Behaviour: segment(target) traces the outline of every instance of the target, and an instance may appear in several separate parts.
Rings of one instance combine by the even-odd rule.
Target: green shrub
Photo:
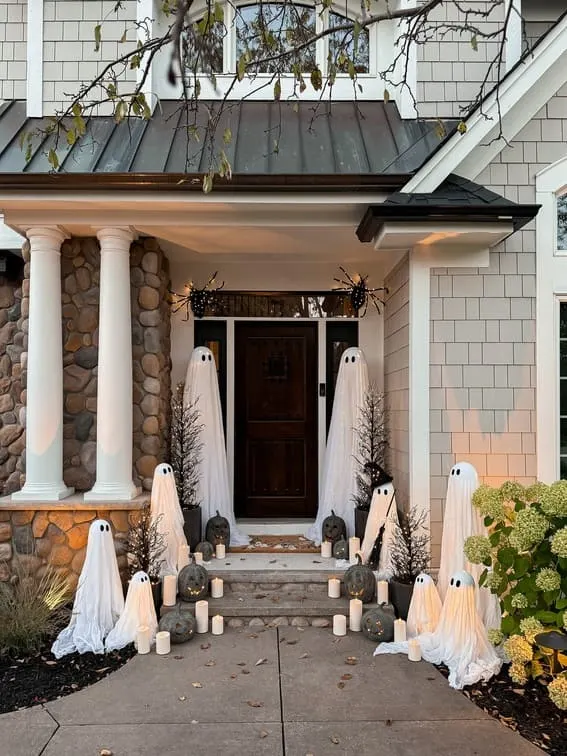
[[[489,529],[488,537],[474,536],[466,540],[464,550],[469,561],[487,566],[479,581],[499,597],[503,616],[501,629],[504,639],[504,649],[511,661],[510,674],[515,683],[524,684],[529,677],[554,678],[548,688],[550,696],[559,708],[567,709],[567,655],[561,654],[554,658],[552,651],[536,643],[535,636],[551,630],[563,632],[567,629],[567,481],[559,481],[549,486],[541,483],[525,488],[518,483],[508,481],[498,489],[480,486],[473,496],[473,504],[484,517],[485,526]]]
[[[68,618],[68,612],[63,608],[70,598],[70,593],[66,580],[49,566],[42,576],[32,575],[16,557],[13,561],[14,574],[10,583],[0,583],[0,653],[27,654],[38,651],[44,641],[55,634],[65,623]]]

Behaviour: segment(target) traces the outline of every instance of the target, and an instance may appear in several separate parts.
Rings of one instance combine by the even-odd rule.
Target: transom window
[[[567,251],[567,194],[557,197],[557,250]]]

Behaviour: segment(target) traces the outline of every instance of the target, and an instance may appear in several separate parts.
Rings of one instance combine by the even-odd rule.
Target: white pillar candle
[[[347,632],[347,619],[345,615],[333,615],[333,634],[336,636],[345,636]]]
[[[203,600],[196,602],[195,606],[195,610],[196,628],[197,633],[204,633],[208,632],[208,602]]]
[[[218,545],[217,543],[215,550],[217,559],[224,559],[226,556],[226,549],[225,544],[219,543]]]
[[[328,585],[328,597],[336,599],[340,598],[341,591],[340,586],[341,582],[339,578],[329,578]]]
[[[402,619],[398,619],[394,621],[394,642],[406,642],[406,622]]]
[[[138,654],[146,654],[150,653],[150,631],[149,627],[145,626],[139,626],[137,630],[136,639],[136,646]]]
[[[202,552],[194,552],[195,563],[198,564],[203,564],[203,556]]]
[[[174,575],[163,575],[163,606],[173,606],[176,604],[177,588],[177,577]]]
[[[331,558],[332,556],[332,543],[329,541],[323,541],[321,544],[321,557],[324,558]]]
[[[170,653],[170,633],[167,631],[160,631],[156,633],[156,653],[159,655],[164,655]]]
[[[356,555],[359,550],[360,552],[360,538],[354,536],[349,539],[349,560],[352,564],[356,562]]]
[[[223,616],[219,615],[215,615],[212,619],[212,635],[222,635],[224,630],[224,621]]]
[[[408,641],[408,657],[409,661],[419,662],[421,659],[421,650],[419,641],[416,637]]]
[[[190,547],[186,544],[181,544],[178,549],[177,568],[178,572],[186,566],[190,564]]]
[[[211,594],[212,598],[222,598],[224,592],[223,583],[222,579],[217,577],[211,580]]]
[[[349,627],[351,631],[357,632],[361,632],[362,608],[362,601],[358,599],[351,599],[349,607]]]
[[[389,589],[388,582],[384,580],[377,580],[377,600],[378,604],[388,603],[389,595]]]

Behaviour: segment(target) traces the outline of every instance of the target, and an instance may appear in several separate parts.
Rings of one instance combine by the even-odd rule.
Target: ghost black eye
[[[456,475],[460,475],[460,469],[457,469],[456,471]]]
[[[454,582],[453,578],[451,578],[450,583],[451,586],[453,586]]]
[[[451,475],[454,476],[455,472],[454,470],[451,470]]]
[[[356,358],[353,356],[351,361],[354,363]]]
[[[106,525],[106,531],[109,532],[109,525]]]
[[[461,581],[459,580],[457,580],[455,585],[457,586],[455,587],[460,587],[461,583]]]
[[[212,361],[212,358],[210,354],[208,357],[209,362],[210,361]]]
[[[101,524],[100,527],[100,531],[103,532],[104,532],[104,525]]]
[[[206,356],[204,355],[202,355],[202,361],[206,361]]]
[[[346,357],[345,359],[345,363],[348,363],[349,361],[349,357]]]

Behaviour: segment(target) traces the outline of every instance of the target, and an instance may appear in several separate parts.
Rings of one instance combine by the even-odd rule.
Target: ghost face
[[[166,463],[163,463],[158,465],[155,469],[154,476],[161,476],[161,475],[165,476],[173,474],[173,470],[172,466]]]
[[[415,580],[415,585],[416,589],[423,589],[427,588],[433,584],[433,580],[429,575],[425,573],[421,573]]]
[[[194,349],[191,356],[190,362],[194,365],[196,369],[205,370],[211,370],[212,367],[216,370],[216,367],[214,357],[210,349],[201,346]]]
[[[389,503],[394,493],[394,486],[392,482],[385,484],[374,489],[374,494],[380,497],[386,499]]]
[[[453,466],[450,472],[449,482],[450,486],[452,483],[457,484],[466,482],[471,483],[477,483],[477,472],[472,464],[465,462],[459,462]]]
[[[366,365],[366,361],[363,352],[359,348],[351,347],[344,351],[341,357],[341,362],[345,367],[341,369],[351,372],[355,369],[358,369],[362,365]]]
[[[455,589],[470,587],[474,587],[475,583],[474,579],[470,574],[465,571],[459,571],[452,576],[449,583],[449,587]]]
[[[132,576],[131,580],[131,584],[139,584],[143,586],[144,583],[149,583],[150,579],[146,573],[142,571],[138,571]]]
[[[100,541],[105,541],[109,538],[112,538],[111,529],[109,523],[106,521],[101,519],[93,521],[89,529],[89,542],[93,539],[93,542]]]

